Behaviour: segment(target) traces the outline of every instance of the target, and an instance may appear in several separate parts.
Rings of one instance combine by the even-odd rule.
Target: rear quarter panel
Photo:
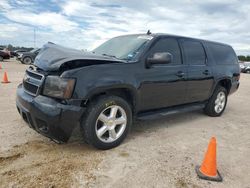
[[[213,93],[213,92],[217,85],[221,80],[228,79],[231,81],[232,86],[239,84],[237,79],[240,74],[240,68],[238,62],[236,62],[233,64],[218,64],[215,59],[212,53],[209,49],[206,43],[207,42],[203,43],[207,53],[208,61],[209,66],[211,67],[212,73],[214,76],[214,85],[212,91],[211,89],[210,97]],[[232,91],[231,91],[229,92],[234,92]],[[235,55],[236,57],[236,54]]]

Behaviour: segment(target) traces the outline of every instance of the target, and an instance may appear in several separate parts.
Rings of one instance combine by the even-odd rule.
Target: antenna
[[[148,30],[147,32],[147,36],[148,35],[152,34],[150,30]]]

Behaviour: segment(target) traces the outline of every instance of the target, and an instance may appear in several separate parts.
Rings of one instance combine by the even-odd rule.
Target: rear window
[[[209,43],[211,44],[208,44],[209,49],[212,54],[213,57],[217,64],[236,64],[238,61],[238,59],[232,47],[224,45]]]

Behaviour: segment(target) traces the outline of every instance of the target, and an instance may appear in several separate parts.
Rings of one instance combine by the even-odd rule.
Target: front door
[[[181,63],[182,61],[179,44],[175,38],[167,37],[169,38],[162,38],[157,41],[148,52],[147,57],[152,57],[154,53],[163,52],[167,52],[173,55],[173,59],[172,63],[168,64],[155,64],[150,67],[143,70],[139,76],[141,81],[141,86],[139,91],[141,100],[140,110],[150,110],[154,109],[161,108],[183,104],[186,99],[187,85],[186,81],[187,75],[187,67]]]

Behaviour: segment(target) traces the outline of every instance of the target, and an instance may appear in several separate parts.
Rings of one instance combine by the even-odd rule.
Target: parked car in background
[[[240,66],[242,74],[243,73],[250,73],[250,62],[240,62]]]
[[[5,59],[10,59],[10,53],[8,51],[4,50],[0,50],[0,61],[3,61]]]
[[[108,149],[118,146],[126,137],[135,118],[144,120],[192,110],[203,109],[206,114],[213,117],[221,116],[226,107],[228,96],[236,91],[239,86],[240,70],[237,57],[232,47],[225,44],[203,40],[164,34],[139,34],[114,37],[91,52],[84,52],[49,43],[44,46],[35,60],[34,65],[27,69],[22,83],[17,88],[16,104],[19,113],[31,128],[57,142],[67,142],[75,126],[80,124],[85,141],[99,149]]]
[[[17,57],[18,55],[19,54],[25,52],[29,52],[27,50],[23,49],[18,49],[20,50],[11,51],[11,57]]]
[[[29,52],[26,52],[18,53],[17,60],[19,60],[21,63],[26,64],[32,64],[34,61],[40,50],[40,48],[38,49],[34,49]]]

